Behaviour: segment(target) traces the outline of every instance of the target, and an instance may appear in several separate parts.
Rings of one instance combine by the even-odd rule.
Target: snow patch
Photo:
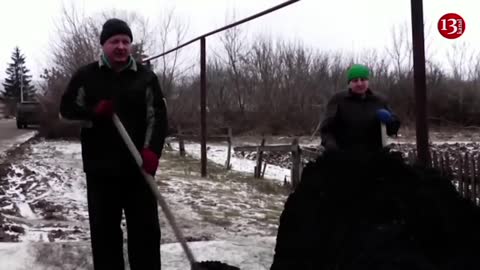
[[[254,238],[232,239],[228,241],[216,241],[194,242],[188,243],[197,261],[208,261],[206,260],[220,261],[230,265],[239,267],[243,270],[265,270],[269,269],[273,261],[273,257],[275,241],[275,237],[258,237]],[[162,258],[162,269],[177,270],[191,269],[179,243],[174,244],[166,244],[161,246]]]
[[[208,144],[207,149],[207,158],[216,164],[225,165],[227,157],[227,149],[226,145],[214,144]],[[290,182],[291,174],[291,170],[289,169],[280,167],[275,165],[267,164],[265,172],[264,178],[281,181],[283,182],[285,179]],[[238,171],[253,174],[256,163],[255,161],[246,159],[240,158],[233,156],[233,150],[232,155],[230,159],[232,169]],[[201,151],[199,143],[189,142],[185,142],[185,151],[194,158],[199,159],[201,158]],[[179,149],[178,143],[174,142],[170,144],[174,150],[178,151]]]
[[[32,256],[29,244],[27,243],[0,243],[0,270],[27,270],[26,265],[32,265],[34,260],[34,256]]]
[[[30,219],[37,219],[37,217],[33,211],[32,210],[28,203],[24,202],[17,202],[16,204],[19,209],[20,213],[21,216]]]

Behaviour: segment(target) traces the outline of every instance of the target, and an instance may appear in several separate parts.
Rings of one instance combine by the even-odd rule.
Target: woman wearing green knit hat
[[[347,73],[347,77],[350,88],[354,92],[360,94],[364,94],[368,89],[368,81],[370,76],[370,72],[368,68],[366,66],[358,64],[354,64],[348,69]]]
[[[326,150],[336,150],[359,151],[371,152],[383,149],[382,138],[380,131],[380,125],[383,123],[386,127],[386,132],[388,136],[396,135],[400,126],[400,122],[388,105],[386,99],[373,92],[369,87],[370,71],[367,66],[359,64],[354,64],[348,68],[346,73],[347,77],[348,87],[346,91],[336,93],[328,102],[325,116],[320,128],[322,144]]]

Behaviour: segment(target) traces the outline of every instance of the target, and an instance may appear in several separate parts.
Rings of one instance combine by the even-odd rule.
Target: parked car
[[[16,119],[17,127],[18,129],[27,128],[27,126],[32,125],[38,125],[40,122],[41,108],[39,103],[35,101],[25,101],[17,104],[16,111]]]

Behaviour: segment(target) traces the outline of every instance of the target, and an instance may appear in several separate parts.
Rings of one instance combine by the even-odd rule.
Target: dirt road
[[[5,151],[16,144],[26,140],[30,138],[35,133],[36,129],[17,129],[15,119],[2,119],[0,122],[0,155]]]

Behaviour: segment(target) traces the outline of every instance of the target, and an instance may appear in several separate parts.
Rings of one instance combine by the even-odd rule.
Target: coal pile
[[[203,262],[198,262],[193,265],[191,269],[192,270],[240,270],[240,268],[223,263],[219,261],[201,261]]]
[[[480,209],[457,193],[450,179],[442,175],[438,170],[409,165],[398,152],[383,152],[367,156],[341,153],[327,153],[305,167],[300,183],[287,200],[280,221],[273,263],[270,270],[309,269],[363,270],[372,269],[393,270],[408,269],[429,270],[480,269],[480,262],[476,253],[480,239]]]

